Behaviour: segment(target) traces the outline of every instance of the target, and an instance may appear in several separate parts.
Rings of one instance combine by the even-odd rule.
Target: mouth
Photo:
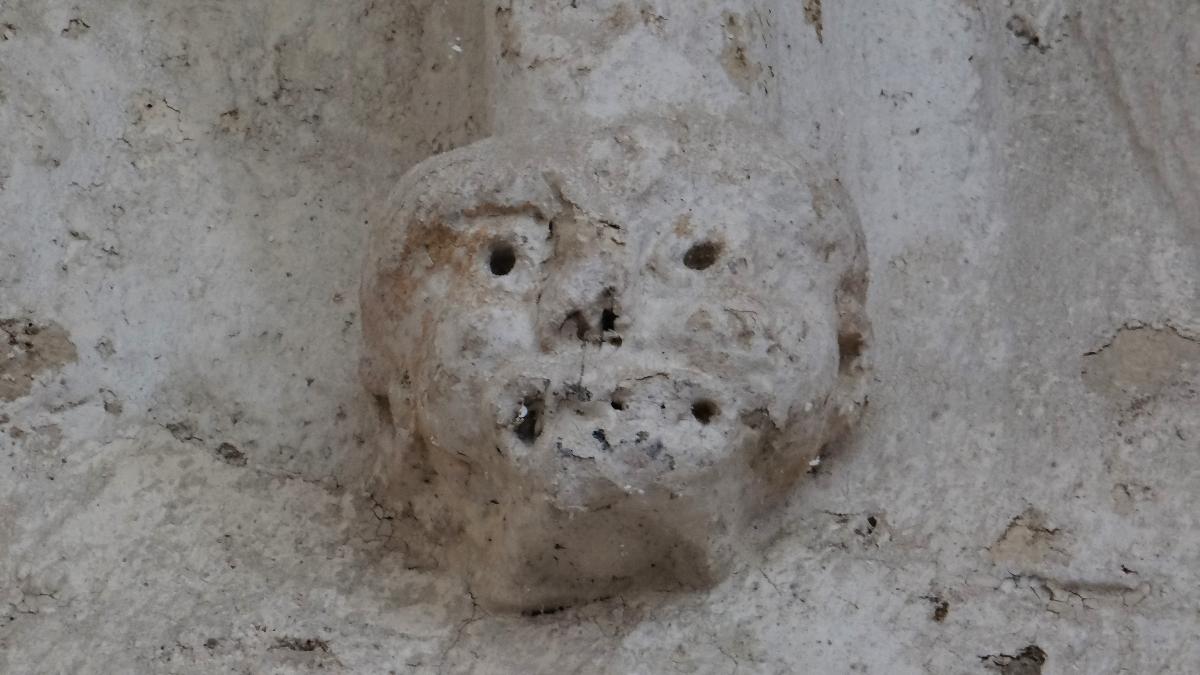
[[[767,397],[748,386],[690,370],[673,368],[654,370],[632,368],[624,371],[598,370],[573,378],[523,378],[493,393],[497,414],[497,448],[519,462],[560,462],[568,472],[602,475],[623,486],[655,483],[675,473],[681,480],[691,471],[705,469],[728,459],[732,450],[758,438],[765,429]]]

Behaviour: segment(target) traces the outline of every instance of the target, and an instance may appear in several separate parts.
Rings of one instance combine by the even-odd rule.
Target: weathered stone
[[[427,502],[415,512],[441,539],[448,563],[465,571],[478,598],[493,605],[530,610],[602,597],[635,583],[695,587],[721,578],[753,519],[794,484],[861,408],[862,351],[870,330],[862,309],[867,284],[863,240],[854,210],[840,185],[828,172],[779,153],[769,134],[703,117],[674,120],[638,120],[585,132],[569,129],[485,140],[418,165],[401,183],[390,216],[373,229],[362,297],[368,358],[364,371],[373,393],[386,399],[393,425],[378,468],[391,500],[412,500],[413,475],[423,477]]]
[[[61,326],[53,322],[44,325],[31,319],[0,319],[0,376],[0,402],[11,401],[29,394],[37,377],[44,373],[56,370],[77,359],[77,351],[66,330]]]

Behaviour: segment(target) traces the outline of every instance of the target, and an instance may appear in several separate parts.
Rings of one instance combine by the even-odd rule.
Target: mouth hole
[[[514,428],[514,432],[518,438],[526,444],[531,444],[539,437],[542,430],[542,419],[544,407],[544,402],[540,397],[530,396],[522,400],[523,415],[518,415],[517,423]]]
[[[601,327],[602,331],[615,331],[615,325],[618,315],[610,308],[606,308],[602,311],[601,320]]]
[[[489,256],[488,263],[491,273],[496,276],[504,276],[510,273],[514,269],[516,262],[516,252],[513,246],[506,242],[495,242],[492,247]]]
[[[692,245],[686,252],[683,258],[684,265],[689,268],[695,270],[703,270],[712,266],[718,259],[722,250],[722,245],[718,242],[710,240],[706,240]]]
[[[717,404],[711,400],[707,399],[699,399],[693,403],[691,410],[693,417],[703,425],[707,425],[716,417],[721,413]]]

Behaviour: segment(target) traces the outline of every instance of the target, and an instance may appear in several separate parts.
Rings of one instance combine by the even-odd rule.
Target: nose
[[[543,351],[556,351],[574,346],[607,344],[618,348],[623,342],[622,331],[628,328],[630,324],[621,315],[619,292],[615,286],[605,286],[587,296],[573,297],[569,294],[555,294],[559,296],[549,299],[543,298],[543,302],[539,307],[539,326],[541,342]]]
[[[543,352],[555,352],[587,345],[620,347],[623,341],[622,333],[631,327],[622,310],[622,295],[627,279],[617,260],[611,254],[584,258],[578,257],[558,261],[548,276],[537,306],[537,322],[540,345]]]

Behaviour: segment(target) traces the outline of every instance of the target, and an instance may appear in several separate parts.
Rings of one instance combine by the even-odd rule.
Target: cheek
[[[837,315],[832,302],[822,302],[818,294],[800,299],[729,297],[727,302],[706,303],[675,319],[672,331],[690,365],[698,370],[721,376],[731,383],[741,383],[749,390],[758,392],[773,400],[772,413],[777,420],[786,417],[788,412],[819,411],[837,383],[838,369]]]
[[[432,359],[442,367],[455,370],[465,367],[475,368],[484,367],[491,363],[502,363],[505,359],[530,353],[536,348],[536,334],[533,313],[528,305],[512,300],[502,300],[469,310],[455,310],[453,299],[447,299],[450,306],[442,315],[435,332],[432,347]]]
[[[446,307],[422,349],[416,384],[418,391],[417,404],[422,425],[430,442],[443,449],[454,451],[477,446],[480,440],[494,431],[498,417],[506,412],[493,409],[496,403],[490,391],[507,378],[505,371],[511,363],[523,361],[535,352],[536,340],[532,312],[528,307],[511,300],[495,302],[486,306],[466,309],[452,297],[445,299]]]
[[[837,315],[832,302],[818,302],[815,297],[807,301],[792,303],[787,314],[787,321],[780,322],[776,345],[772,350],[772,363],[780,368],[775,377],[775,385],[779,397],[789,399],[791,404],[802,409],[811,402],[813,409],[820,409],[826,398],[836,387],[838,368]]]

